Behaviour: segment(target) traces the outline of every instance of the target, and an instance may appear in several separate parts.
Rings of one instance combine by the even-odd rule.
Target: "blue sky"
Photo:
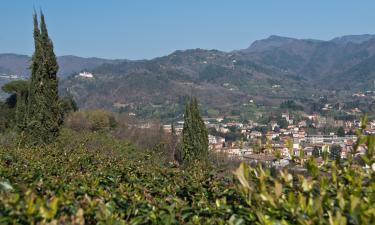
[[[227,51],[248,47],[254,40],[265,38],[273,34],[301,38],[312,38],[328,40],[334,37],[349,34],[361,34],[368,33],[375,34],[375,0],[215,0],[81,0],[0,0],[0,53],[8,52],[31,55],[33,50],[32,31],[32,18],[33,8],[42,9],[45,14],[50,34],[54,42],[56,55],[65,55],[69,54],[87,57],[121,58],[134,59],[151,58],[168,54],[178,49],[200,48],[209,49],[217,49]]]

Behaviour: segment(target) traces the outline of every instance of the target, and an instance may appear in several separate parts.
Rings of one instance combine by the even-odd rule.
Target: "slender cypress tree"
[[[206,157],[208,153],[208,134],[203,120],[199,112],[197,99],[193,97],[186,104],[184,117],[183,138],[183,144],[184,154],[183,158],[184,162],[189,162],[197,159],[201,159]]]
[[[53,48],[53,44],[48,34],[47,27],[45,22],[45,18],[43,13],[41,13],[41,36],[44,55],[44,62],[45,74],[47,82],[45,95],[49,104],[49,113],[46,114],[49,118],[46,126],[49,131],[54,134],[53,136],[58,135],[59,129],[60,124],[61,126],[62,121],[60,102],[58,94],[58,81],[57,74],[59,67],[57,62],[57,58],[54,52]]]
[[[194,134],[192,118],[191,111],[191,104],[190,100],[186,103],[185,108],[184,119],[183,132],[183,136],[182,140],[183,144],[183,153],[184,151],[183,157],[183,161],[186,162],[192,160],[194,157]]]
[[[53,44],[49,37],[43,13],[41,13],[41,19],[40,30],[39,27],[38,20],[36,14],[34,14],[34,36],[35,50],[32,58],[31,69],[31,75],[29,91],[27,126],[25,130],[26,136],[30,144],[44,144],[52,142],[55,137],[59,135],[59,125],[61,121],[61,114],[59,110],[58,83],[57,76],[58,66],[56,57],[53,51]]]
[[[192,103],[193,101],[193,107],[192,105],[193,111],[193,113],[195,121],[195,125],[197,126],[196,130],[198,135],[197,136],[201,150],[199,154],[204,157],[207,155],[208,151],[208,132],[205,124],[201,116],[199,111],[198,102],[196,98],[193,98]]]

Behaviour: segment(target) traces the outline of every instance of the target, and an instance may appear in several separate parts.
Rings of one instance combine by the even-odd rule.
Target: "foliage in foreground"
[[[20,149],[13,147],[0,147],[0,224],[56,224],[60,223],[79,224],[241,224],[373,224],[375,220],[375,179],[373,169],[364,169],[358,166],[340,166],[330,161],[320,168],[313,163],[309,163],[309,176],[304,176],[283,171],[276,172],[263,168],[251,168],[243,163],[233,175],[214,167],[199,164],[186,168],[162,162],[164,153],[157,148],[150,150],[140,150],[127,143],[102,133],[79,133],[64,130],[56,143],[50,146],[28,149]]]
[[[103,134],[89,133],[83,134],[64,132],[55,145],[51,145],[44,148],[22,149],[0,149],[1,162],[0,167],[0,224],[47,222],[66,222],[83,221],[87,224],[99,223],[104,224],[123,223],[138,224],[150,223],[169,224],[177,224],[192,221],[197,224],[204,223],[217,223],[222,219],[228,220],[232,213],[225,213],[225,210],[216,210],[215,200],[227,196],[230,208],[240,205],[238,197],[234,197],[233,189],[225,188],[233,185],[232,179],[217,180],[206,170],[195,168],[183,170],[173,165],[167,166],[160,165],[160,151],[141,151],[124,142],[115,140]]]

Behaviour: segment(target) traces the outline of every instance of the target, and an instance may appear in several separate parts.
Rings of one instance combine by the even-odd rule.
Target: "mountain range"
[[[116,110],[134,111],[146,116],[159,116],[164,112],[179,112],[186,95],[197,95],[205,111],[211,110],[228,113],[238,108],[252,100],[262,105],[275,105],[286,99],[305,99],[315,95],[321,95],[335,91],[349,94],[353,91],[374,89],[375,73],[375,35],[352,35],[340,37],[327,41],[282,37],[273,35],[268,38],[256,41],[245,49],[226,52],[215,50],[194,49],[182,51],[176,51],[169,55],[149,60],[111,60],[95,58],[84,58],[73,56],[63,56],[58,58],[60,69],[59,73],[61,93],[73,95],[82,108],[106,108]],[[13,74],[28,74],[27,68],[30,57],[12,54],[0,54],[0,73]],[[82,70],[86,70],[94,73],[94,78],[85,78],[73,76]]]
[[[86,58],[70,55],[58,57],[58,63],[60,68],[58,74],[62,78],[75,73],[79,72],[83,70],[88,70],[93,69],[103,64],[113,64],[120,63],[126,60],[113,60],[98,58]],[[25,77],[29,76],[30,73],[29,66],[32,57],[25,55],[21,55],[9,53],[4,54],[0,54],[0,74],[17,75]]]

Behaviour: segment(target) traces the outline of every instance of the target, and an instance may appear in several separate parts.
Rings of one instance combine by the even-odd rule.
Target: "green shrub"
[[[125,141],[113,138],[108,133],[63,129],[57,141],[44,147],[22,148],[7,146],[0,146],[0,224],[341,224],[375,224],[375,181],[374,168],[365,168],[348,161],[338,165],[326,157],[324,164],[318,167],[313,158],[308,163],[308,174],[304,176],[286,170],[276,171],[260,167],[251,167],[243,163],[234,173],[237,179],[221,166],[216,167],[198,161],[193,166],[181,167],[175,164],[164,164],[162,152],[156,148],[152,150],[137,149]],[[369,149],[368,153],[362,157],[365,164],[371,165],[375,162],[373,157],[375,138],[360,134],[359,144],[365,143]]]

